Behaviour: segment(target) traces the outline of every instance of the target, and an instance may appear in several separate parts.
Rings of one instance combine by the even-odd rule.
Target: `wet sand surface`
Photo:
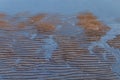
[[[119,10],[120,4],[120,0],[62,0],[0,0],[0,80],[120,80],[120,8]]]
[[[113,24],[109,24],[104,22],[104,20],[100,20],[92,13],[85,12],[74,16],[66,16],[58,14],[34,14],[25,15],[28,13],[24,13],[10,16],[11,15],[4,15],[2,12],[0,15],[0,80],[119,80],[120,78],[120,69],[119,71],[120,65],[120,32],[119,23]]]

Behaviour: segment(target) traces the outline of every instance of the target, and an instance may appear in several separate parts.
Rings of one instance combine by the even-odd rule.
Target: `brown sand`
[[[109,28],[102,23],[103,22],[98,21],[96,16],[95,16],[91,13],[83,13],[77,16],[78,20],[79,20],[78,25],[81,26],[87,30],[105,30]]]
[[[95,16],[91,13],[83,13],[77,16],[78,20],[79,20],[77,25],[84,28],[85,29],[85,33],[88,39],[88,41],[94,41],[99,40],[102,36],[106,34],[106,33],[110,28],[106,25],[102,23],[102,22],[98,20],[96,16]]]
[[[29,20],[29,21],[31,24],[36,23],[37,23],[47,15],[45,14],[39,14],[32,16]]]
[[[38,31],[38,32],[45,33],[53,32],[55,30],[55,26],[49,23],[40,23],[36,25],[36,27]]]
[[[10,26],[9,22],[4,20],[0,20],[0,28],[5,27],[9,27]]]
[[[120,35],[117,35],[119,36],[115,36],[117,37],[113,39],[106,42],[109,44],[109,45],[115,48],[119,48],[120,50]]]
[[[0,14],[0,18],[4,18],[6,15],[7,14],[1,13]]]

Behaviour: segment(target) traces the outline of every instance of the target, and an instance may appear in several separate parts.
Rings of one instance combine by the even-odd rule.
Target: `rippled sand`
[[[84,12],[86,13],[82,13],[75,16],[65,16],[58,14],[37,14],[31,15],[33,14],[26,15],[26,13],[18,14],[13,16],[9,15],[4,15],[2,12],[0,15],[0,63],[1,61],[0,68],[0,79],[3,80],[72,80],[108,80],[119,80],[119,72],[120,74],[119,67],[120,63],[119,44],[119,36],[115,36],[119,34],[119,30],[118,25],[109,24],[105,24],[104,22],[99,20],[95,15],[89,12]]]

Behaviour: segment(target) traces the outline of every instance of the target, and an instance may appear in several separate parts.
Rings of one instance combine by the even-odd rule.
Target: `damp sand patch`
[[[120,35],[117,35],[116,38],[112,39],[113,40],[108,40],[107,43],[112,47],[120,49]]]
[[[36,27],[38,31],[38,32],[43,33],[50,33],[54,31],[55,30],[55,26],[51,24],[47,23],[40,23],[36,25]]]
[[[6,14],[2,13],[0,13],[0,19],[3,18],[7,17],[6,16]]]
[[[111,27],[109,27],[97,19],[98,18],[91,13],[83,13],[77,16],[78,21],[77,25],[83,28],[84,28],[86,36],[91,39],[89,40],[92,41],[97,41],[98,40],[107,33],[108,30],[109,32],[110,28]]]

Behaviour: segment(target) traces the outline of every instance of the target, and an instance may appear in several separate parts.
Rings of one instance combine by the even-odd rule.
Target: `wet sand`
[[[75,16],[66,16],[54,14],[43,14],[39,13],[41,14],[31,15],[23,15],[25,16],[18,14],[20,15],[11,16],[7,15],[3,17],[4,14],[0,14],[1,18],[0,19],[0,63],[1,61],[0,68],[0,79],[3,80],[119,80],[119,71],[118,71],[120,63],[119,48],[119,38],[117,30],[119,31],[120,29],[116,27],[112,27],[116,25],[110,24],[106,24],[99,20],[94,14],[90,13],[82,13]],[[114,33],[115,31],[116,29],[116,33]]]

